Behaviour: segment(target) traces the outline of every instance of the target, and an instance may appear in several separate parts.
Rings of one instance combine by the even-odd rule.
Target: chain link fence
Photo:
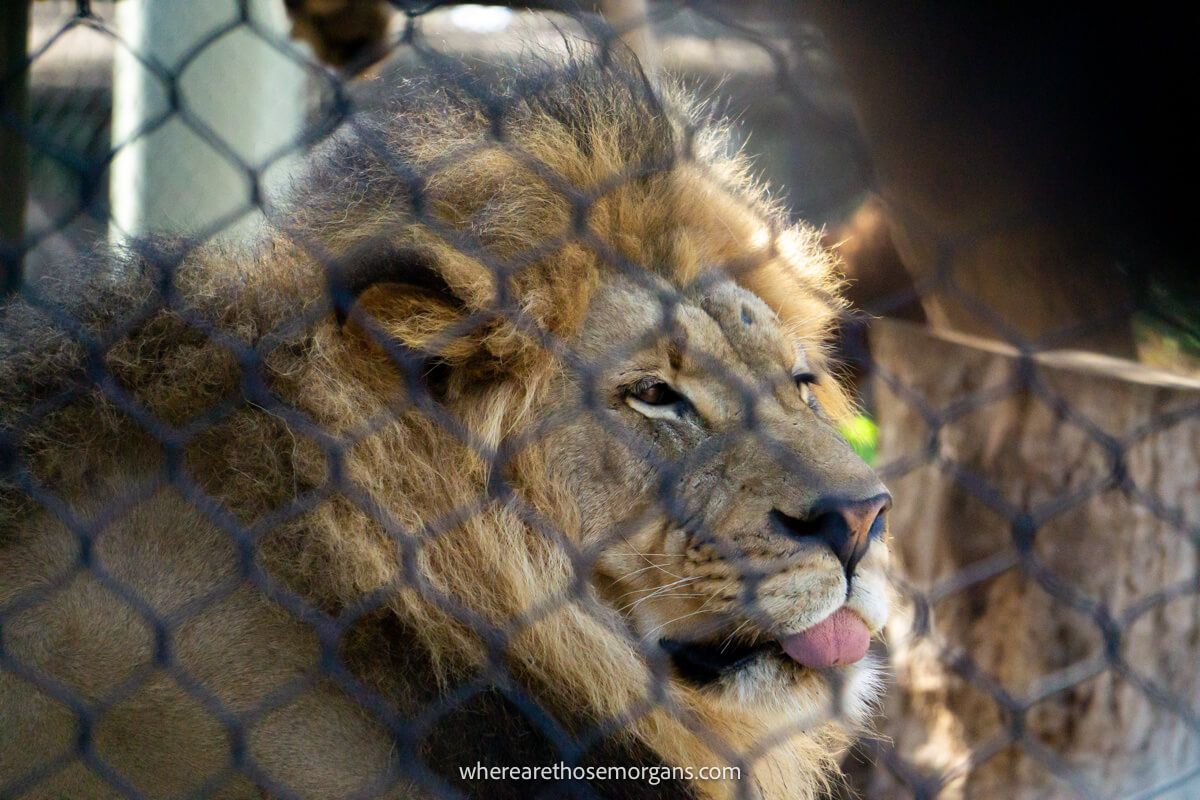
[[[35,3],[6,20],[0,123],[4,360],[0,581],[0,797],[756,797],[761,796],[1190,798],[1200,793],[1200,407],[1195,309],[1172,276],[1064,244],[1042,210],[991,202],[1018,181],[961,179],[954,171],[990,148],[946,158],[935,193],[923,191],[940,131],[979,120],[900,113],[922,73],[866,57],[879,32],[832,14],[702,2],[608,3],[611,28],[589,9],[421,3],[288,3],[186,3]],[[797,219],[816,224],[845,258],[855,310],[837,309],[836,369],[813,348],[794,376],[811,403],[813,376],[840,374],[854,400],[837,429],[890,488],[892,616],[868,657],[882,664],[883,698],[869,715],[854,671],[822,670],[826,686],[758,732],[689,699],[790,663],[766,637],[792,609],[772,605],[772,571],[714,510],[727,475],[750,497],[776,473],[826,480],[771,420],[774,385],[721,354],[743,346],[687,326],[692,305],[719,321],[722,280],[758,270],[717,248],[687,281],[668,280],[596,230],[600,213],[636,228],[656,209],[605,205],[625,187],[678,171],[742,198],[731,150],[740,148],[782,193],[774,205],[722,206],[729,238],[753,234],[743,215],[756,215],[767,262],[791,245],[784,232]],[[609,413],[611,375],[644,349],[676,346],[682,330],[690,363],[739,409],[722,435],[652,434]],[[876,498],[866,473],[845,473],[837,508],[802,493],[808,512],[771,510],[795,538],[818,540],[848,599],[882,562],[874,506],[858,532],[855,509]],[[613,143],[616,169],[579,186],[553,151],[520,137],[537,114],[557,119],[588,149],[612,119],[579,119],[568,105],[602,97],[589,111],[634,108],[643,127]],[[737,568],[736,589],[699,648],[678,633],[714,599],[639,536],[653,519],[687,533],[690,551]],[[470,392],[478,385],[566,378],[578,396],[505,419],[508,431],[453,411]],[[593,286],[534,292],[551,264],[591,260],[643,304],[611,303],[591,339],[571,326]],[[458,768],[548,765],[641,768],[640,778],[483,780]],[[620,608],[644,689],[631,701],[596,648]],[[710,404],[661,381],[629,384],[629,407],[649,420]],[[486,157],[542,195],[462,207]],[[678,74],[712,105],[688,117],[655,94],[655,73]],[[784,653],[803,664],[858,646],[839,628],[828,645],[782,636]],[[797,328],[812,334],[832,307],[825,283],[809,281]],[[371,355],[357,374],[331,355],[345,326],[356,326]],[[656,502],[594,487],[630,474],[632,458]],[[452,149],[422,152],[422,128],[468,124]],[[403,486],[367,466],[435,458]],[[537,240],[518,233],[562,207],[570,223]],[[518,575],[503,566],[512,547],[529,548],[540,571]],[[849,717],[850,750],[821,724],[827,714]],[[396,281],[413,287],[421,306],[371,291]],[[846,778],[817,786],[821,760],[835,753]],[[506,608],[480,600],[500,584],[523,596]],[[805,569],[830,571],[809,545],[791,554]],[[567,431],[584,438],[550,456],[541,445]],[[493,355],[491,374],[471,361],[467,339]],[[654,771],[663,766],[733,769],[713,776]],[[727,117],[726,140],[705,139],[711,119]],[[251,265],[210,280],[204,271],[227,262]],[[567,49],[582,67],[555,72]],[[410,128],[382,124],[399,107]],[[790,606],[823,591],[805,583]],[[761,310],[738,299],[746,326]],[[511,396],[546,397],[509,383]]]

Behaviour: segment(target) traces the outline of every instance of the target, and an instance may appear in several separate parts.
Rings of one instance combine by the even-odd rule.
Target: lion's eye
[[[818,378],[816,374],[808,371],[801,371],[793,374],[793,379],[799,390],[802,400],[808,405],[815,408],[817,402],[815,394],[811,388],[818,383]]]
[[[635,388],[631,396],[644,403],[655,406],[672,405],[683,400],[681,395],[664,382],[656,382],[645,386]]]
[[[688,405],[687,399],[668,384],[662,381],[646,380],[630,386],[625,400],[630,406],[644,415],[653,418],[679,418]]]

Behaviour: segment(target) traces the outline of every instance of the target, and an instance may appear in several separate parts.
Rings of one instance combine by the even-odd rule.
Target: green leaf
[[[878,428],[871,418],[863,414],[859,414],[844,422],[840,428],[840,432],[855,451],[870,466],[875,460],[878,442]]]

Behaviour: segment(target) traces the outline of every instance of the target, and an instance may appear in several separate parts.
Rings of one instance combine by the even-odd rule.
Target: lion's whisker
[[[661,555],[663,554],[651,553],[642,553],[629,541],[628,537],[622,535],[622,539],[633,549],[635,555],[637,555],[653,567],[657,568],[661,570],[672,577],[678,578],[681,577],[667,570],[660,565],[655,564],[648,559],[647,556],[652,555]]]
[[[636,609],[639,605],[648,600],[661,597],[672,594],[666,587],[664,587],[650,594],[633,601],[621,609],[621,613],[627,613]]]
[[[645,601],[662,595],[674,588],[693,581],[698,580],[698,576],[690,578],[684,578],[669,584],[656,588],[649,594],[638,599],[620,610],[624,612],[630,611]]]
[[[648,570],[662,567],[659,565],[650,564],[652,565],[639,568],[625,574],[621,578],[621,580],[625,580]]]
[[[656,632],[665,627],[687,618],[700,614],[704,612],[704,607],[679,616],[660,624],[645,634],[644,638],[651,638]]]
[[[745,620],[735,628],[731,633],[726,636],[721,645],[721,652],[724,653],[727,648],[732,642],[737,635],[751,623],[751,620]]]
[[[619,599],[632,594],[651,591],[657,591],[675,586],[685,581],[695,581],[695,577],[681,578],[677,580],[661,586],[654,586],[632,589],[619,596]]]

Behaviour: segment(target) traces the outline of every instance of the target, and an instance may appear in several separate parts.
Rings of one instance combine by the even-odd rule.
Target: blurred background
[[[10,294],[47,266],[109,242],[159,231],[234,238],[251,233],[285,191],[305,154],[380,84],[436,68],[438,55],[498,61],[563,46],[564,36],[610,37],[635,50],[648,72],[680,77],[736,120],[740,141],[793,216],[818,226],[843,258],[854,310],[843,319],[838,346],[863,412],[844,432],[892,486],[899,613],[882,653],[890,662],[889,690],[878,724],[847,756],[847,797],[1200,797],[1200,256],[1194,220],[1197,159],[1192,18],[1060,9],[1010,11],[930,3],[876,4],[622,0],[501,4],[358,0],[38,0],[9,0],[0,23],[0,286]]]

